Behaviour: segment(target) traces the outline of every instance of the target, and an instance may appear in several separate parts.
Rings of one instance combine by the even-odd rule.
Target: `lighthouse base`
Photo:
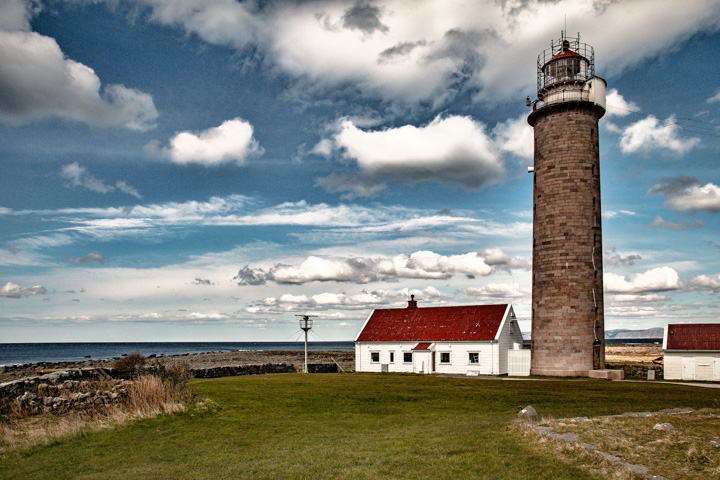
[[[588,370],[584,369],[574,370],[563,369],[541,368],[531,368],[530,375],[544,376],[561,377],[588,377]]]
[[[614,369],[601,369],[599,370],[592,370],[588,372],[588,377],[593,378],[605,379],[612,380],[620,380],[624,379],[624,370]]]
[[[620,380],[624,379],[624,371],[622,370],[609,369],[587,370],[559,370],[557,369],[531,368],[530,374],[534,376],[570,377],[584,377],[613,380]]]

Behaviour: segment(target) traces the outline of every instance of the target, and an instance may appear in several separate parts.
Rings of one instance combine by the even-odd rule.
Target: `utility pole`
[[[301,314],[303,315],[296,315],[294,316],[302,317],[299,321],[300,328],[305,332],[305,338],[304,351],[305,355],[304,364],[304,373],[308,373],[308,352],[307,348],[308,342],[308,331],[312,328],[313,320],[309,317],[318,317],[316,315]]]

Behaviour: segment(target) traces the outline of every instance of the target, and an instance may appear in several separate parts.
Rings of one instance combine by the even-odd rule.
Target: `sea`
[[[55,362],[116,359],[131,353],[137,352],[147,357],[153,355],[157,357],[197,353],[244,351],[304,351],[304,342],[120,342],[116,343],[98,342],[86,343],[0,343],[0,366],[37,363],[42,362]],[[308,351],[328,350],[337,351],[354,351],[354,343],[350,341],[330,342],[308,342]]]
[[[154,356],[158,357],[185,354],[242,351],[304,351],[304,342],[88,342],[86,343],[0,343],[0,365],[14,365],[44,362],[55,362],[116,359],[131,353],[139,353],[147,357]],[[308,342],[308,351],[354,351],[354,341],[321,342]],[[663,338],[617,339],[606,339],[606,344],[631,343],[661,343]],[[525,340],[524,344],[529,344],[530,340]]]

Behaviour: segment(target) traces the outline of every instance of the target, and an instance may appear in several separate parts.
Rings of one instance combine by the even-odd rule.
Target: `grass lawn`
[[[98,431],[19,453],[4,454],[0,460],[0,479],[151,479],[224,479],[259,478],[356,479],[410,478],[447,479],[471,478],[502,479],[602,479],[578,458],[554,455],[547,449],[536,448],[533,437],[522,436],[510,426],[518,406],[533,405],[543,417],[591,416],[677,407],[720,408],[720,390],[653,383],[628,383],[594,380],[502,381],[415,375],[375,374],[279,374],[192,381],[191,386],[217,406],[208,410],[190,409],[185,413],[138,421],[120,429]]]

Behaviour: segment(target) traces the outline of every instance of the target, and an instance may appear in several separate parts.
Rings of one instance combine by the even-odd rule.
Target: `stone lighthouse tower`
[[[537,57],[537,100],[527,102],[534,107],[527,121],[534,129],[534,166],[528,170],[534,173],[533,212],[532,329],[531,374],[555,376],[590,376],[592,370],[605,369],[602,246],[598,122],[605,112],[606,82],[594,73],[594,52],[592,47],[562,32],[561,37]]]

